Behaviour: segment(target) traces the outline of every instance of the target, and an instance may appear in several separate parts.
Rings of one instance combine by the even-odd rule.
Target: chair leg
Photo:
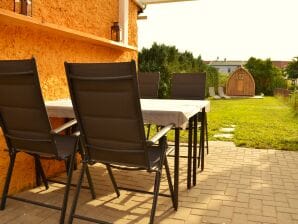
[[[38,171],[38,175],[39,175],[41,176],[36,178],[40,179],[39,178],[41,177],[42,180],[46,189],[46,190],[50,188],[49,187],[47,179],[45,174],[40,160],[40,156],[36,155],[34,155],[35,161],[35,163],[37,167]]]
[[[0,210],[4,210],[5,208],[7,196],[11,179],[12,174],[14,166],[16,155],[15,151],[14,153],[10,154],[10,161],[8,169],[7,174],[3,191],[2,196],[1,204],[0,206]]]
[[[95,199],[96,198],[96,194],[94,188],[93,182],[91,177],[88,165],[86,167],[86,174],[90,190],[92,197],[92,199]]]
[[[35,176],[36,186],[38,187],[42,185],[41,180],[41,173],[40,168],[39,166],[37,157],[34,155],[33,154],[35,165],[35,172],[36,176],[35,174],[36,178]]]
[[[70,170],[69,169],[70,161],[69,159],[65,160],[64,159],[64,163],[66,171]],[[65,173],[68,175],[68,172]]]
[[[74,165],[75,155],[75,150],[74,152],[70,158],[70,162],[68,167],[67,178],[67,183],[65,189],[63,201],[61,209],[60,222],[60,224],[63,224],[65,219],[65,217],[67,206],[68,199],[70,187],[71,185],[72,177]]]
[[[94,188],[93,182],[91,177],[88,165],[87,163],[86,170],[86,174],[90,190],[92,198],[93,199],[95,199],[96,198],[96,194]],[[85,160],[85,155],[84,151],[82,147],[81,141],[79,139],[78,146],[78,150],[80,154],[83,161]],[[77,167],[77,159],[75,159],[74,168],[76,171]]]
[[[115,180],[114,175],[113,175],[111,167],[107,164],[106,163],[106,167],[107,169],[111,180],[115,191],[117,195],[118,198],[120,195],[119,188],[118,190],[117,184]]]
[[[78,165],[76,157],[75,156],[74,165],[74,170],[77,170],[78,169]]]
[[[82,166],[81,171],[77,185],[76,191],[75,194],[72,205],[70,212],[69,217],[68,223],[71,224],[72,224],[75,212],[76,209],[79,196],[79,195],[81,188],[84,176],[85,170],[86,172],[87,162],[83,161],[83,162]]]
[[[166,172],[168,183],[170,192],[173,205],[174,209],[177,210],[176,206],[175,205],[175,200],[176,200],[174,196],[174,191],[171,177],[170,172],[169,166],[168,163],[167,157],[165,157],[164,162],[164,164]]]
[[[70,162],[71,164],[70,158],[64,161],[66,170],[69,170]],[[76,170],[77,170],[77,161],[75,158],[74,163],[73,169]]]
[[[148,128],[147,132],[146,139],[149,139],[150,134],[151,124],[147,124],[147,128]]]
[[[160,182],[161,178],[161,170],[156,172],[155,180],[154,191],[153,203],[151,212],[149,224],[153,224],[154,223],[154,219],[156,210],[158,197],[159,193]]]

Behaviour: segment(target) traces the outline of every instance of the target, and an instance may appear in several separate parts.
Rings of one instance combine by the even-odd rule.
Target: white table
[[[179,178],[179,142],[180,128],[185,129],[189,120],[194,117],[200,112],[204,113],[210,111],[210,102],[206,100],[184,100],[162,99],[141,99],[141,106],[143,118],[144,122],[158,125],[165,126],[171,123],[175,125],[175,151],[174,174],[174,192],[176,200],[175,205],[175,209],[179,208],[178,207]],[[70,99],[60,99],[62,100],[49,101],[45,102],[49,118],[50,117],[71,118],[75,117],[71,101]],[[201,128],[202,131],[201,136],[204,135],[204,128]],[[195,140],[194,148],[196,149],[196,142]],[[192,145],[189,144],[189,148],[191,149]],[[195,125],[195,131],[196,129],[196,123]],[[195,133],[194,140],[196,137]],[[204,156],[204,153],[201,155]]]

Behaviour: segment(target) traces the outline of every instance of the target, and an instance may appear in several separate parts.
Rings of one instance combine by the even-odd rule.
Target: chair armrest
[[[51,130],[51,134],[57,134],[74,125],[77,124],[77,120],[75,119],[72,120],[68,122],[67,122],[61,126],[55,129]]]
[[[168,133],[168,131],[170,131],[174,125],[172,124],[170,124],[164,127],[149,140],[147,141],[147,145],[149,145],[149,146],[154,144],[156,142],[162,137]]]

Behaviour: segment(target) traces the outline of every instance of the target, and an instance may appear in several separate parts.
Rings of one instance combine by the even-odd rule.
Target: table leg
[[[201,151],[202,149],[201,154],[201,171],[205,170],[204,169],[204,151],[205,145],[204,147],[205,139],[205,127],[204,129],[205,123],[205,119],[206,115],[205,112],[205,108],[203,108],[202,111],[201,127]]]
[[[193,186],[197,185],[196,184],[196,178],[197,162],[197,133],[198,119],[198,115],[197,113],[194,117],[194,131],[193,148]]]
[[[187,166],[187,188],[190,189],[191,187],[191,175],[192,155],[192,139],[193,123],[193,118],[190,118],[188,124],[188,145]]]
[[[179,140],[180,134],[180,129],[181,128],[177,127],[175,129],[175,150],[174,167],[174,190],[175,204],[174,208],[177,212],[178,207],[178,203],[179,187],[179,158],[180,154],[179,150],[180,138]]]
[[[209,154],[209,150],[208,135],[208,124],[207,117],[207,113],[205,113],[205,132],[206,142],[207,154]]]

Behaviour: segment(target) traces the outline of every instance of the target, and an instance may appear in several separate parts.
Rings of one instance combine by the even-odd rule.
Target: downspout
[[[124,44],[128,44],[128,32],[129,26],[128,28],[129,20],[129,4],[130,0],[119,0],[119,24],[122,30],[121,36],[121,40]],[[137,4],[138,8],[139,6],[138,13],[142,12],[145,7],[145,3],[144,5],[140,0],[132,0]]]

